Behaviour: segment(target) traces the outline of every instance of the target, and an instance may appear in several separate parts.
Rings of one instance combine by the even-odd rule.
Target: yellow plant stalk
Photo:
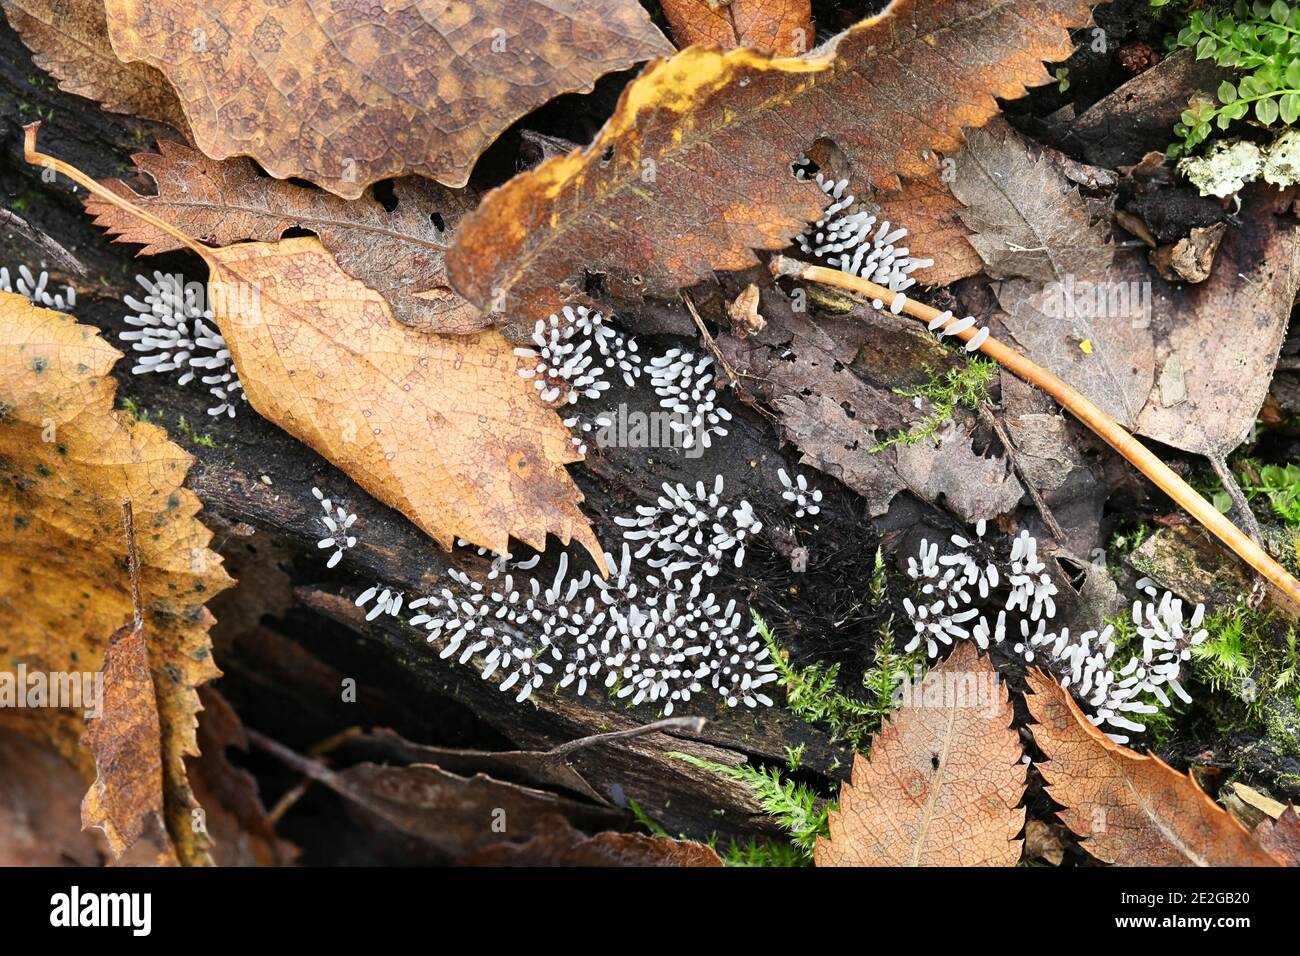
[[[1048,393],[1064,408],[1099,436],[1289,599],[1287,605],[1292,614],[1300,604],[1300,582],[1130,433],[1068,383],[990,335],[979,347],[980,351],[1021,378]],[[836,287],[891,303],[899,294],[877,284],[839,270],[810,265],[778,255],[769,265],[773,274]],[[902,311],[913,318],[928,324],[940,315],[940,311],[906,296]],[[979,329],[974,327],[954,334],[965,342],[971,339]]]

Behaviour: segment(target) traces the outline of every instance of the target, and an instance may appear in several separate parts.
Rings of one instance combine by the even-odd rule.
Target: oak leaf
[[[1080,837],[1083,848],[1103,862],[1127,866],[1271,866],[1279,864],[1236,819],[1209,799],[1192,778],[1178,772],[1153,755],[1142,755],[1116,744],[1089,722],[1067,690],[1037,668],[1027,673],[1030,692],[1025,698],[1034,723],[1030,728],[1037,744],[1048,759],[1036,765],[1047,783],[1047,794],[1064,807],[1057,816]]]
[[[192,796],[183,757],[196,754],[197,686],[219,675],[210,655],[208,600],[232,583],[209,546],[211,534],[196,518],[201,502],[181,485],[193,459],[158,428],[112,409],[116,385],[108,371],[121,354],[103,341],[96,330],[60,313],[32,307],[23,296],[0,293],[0,558],[0,660],[33,673],[96,673],[109,657],[108,638],[134,617],[120,501],[130,499],[136,521],[144,622],[148,635],[148,661],[160,738],[161,784],[168,832],[182,863],[206,861],[206,838],[191,827]],[[73,708],[1,709],[0,722],[53,745],[93,779],[99,754],[80,746],[84,726],[81,711]],[[144,687],[135,671],[131,681],[117,688]],[[133,830],[119,826],[125,844]]]
[[[460,218],[475,205],[474,193],[449,189],[416,176],[396,180],[392,185],[395,206],[389,210],[370,193],[350,202],[319,190],[259,175],[252,161],[241,158],[218,162],[182,144],[163,140],[157,154],[141,153],[132,156],[138,170],[154,182],[157,192],[142,195],[118,179],[102,183],[137,206],[144,207],[186,233],[216,246],[244,240],[276,241],[293,228],[313,231],[345,271],[385,297],[399,322],[428,331],[462,334],[485,327],[476,309],[451,290],[445,277],[444,246]],[[139,255],[151,255],[183,248],[183,243],[93,194],[85,201],[87,211],[119,241],[144,245]]]
[[[785,56],[802,54],[811,49],[815,41],[815,32],[811,22],[811,0],[732,0],[724,4],[702,0],[663,0],[661,5],[673,37],[680,47],[695,44],[714,44],[725,49],[744,46]]]
[[[513,350],[498,331],[452,336],[426,334],[396,323],[383,296],[344,273],[317,238],[306,236],[270,243],[247,243],[203,251],[213,272],[213,311],[253,409],[336,464],[373,496],[400,511],[448,550],[456,537],[507,554],[511,535],[541,551],[551,531],[565,543],[578,540],[603,568],[602,552],[578,504],[583,498],[563,466],[580,458],[556,413],[536,400],[528,382],[518,376]]]
[[[161,72],[143,63],[124,63],[115,55],[109,39],[103,0],[0,0],[7,19],[33,54],[34,63],[54,76],[62,90],[98,101],[108,110],[160,121],[184,132],[187,128],[184,111]]]
[[[358,4],[332,0],[289,0],[271,5],[252,0],[198,5],[188,0],[106,0],[112,48],[126,61],[146,63],[164,73],[183,102],[197,146],[214,159],[247,154],[277,178],[302,177],[346,198],[358,198],[368,184],[387,177],[417,172],[452,186],[463,186],[479,154],[517,119],[561,93],[591,89],[597,78],[673,49],[635,0],[479,0],[471,5],[422,0],[391,4]]]
[[[821,138],[833,139],[851,163],[855,181],[876,188],[898,188],[901,177],[922,177],[930,171],[933,153],[953,151],[962,144],[962,127],[978,126],[999,111],[994,97],[1016,97],[1049,78],[1042,61],[1063,59],[1073,51],[1068,28],[1089,23],[1091,4],[1082,0],[896,0],[883,14],[866,19],[805,58],[774,58],[743,47],[727,52],[693,46],[651,66],[624,90],[615,113],[592,144],[563,157],[554,157],[495,190],[462,224],[448,262],[454,287],[477,306],[543,316],[585,272],[601,274],[614,295],[665,294],[708,277],[713,269],[744,269],[757,263],[752,249],[778,249],[820,213],[823,196],[815,184],[794,180],[789,164]]]
[[[873,741],[868,756],[856,755],[851,782],[841,786],[840,807],[829,814],[829,838],[818,838],[814,862],[819,866],[1015,865],[1021,856],[1021,842],[1017,837],[1025,821],[1025,810],[1017,808],[1024,791],[1026,775],[1008,694],[987,657],[980,658],[971,642],[960,642],[947,659],[911,688],[911,698],[895,709]]]

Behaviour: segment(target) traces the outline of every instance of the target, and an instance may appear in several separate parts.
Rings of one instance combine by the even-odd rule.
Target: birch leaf
[[[544,316],[558,298],[573,295],[583,274],[602,274],[614,295],[664,294],[706,278],[715,269],[743,269],[757,263],[752,250],[781,248],[820,212],[823,196],[814,184],[793,180],[789,163],[823,137],[833,140],[847,156],[855,180],[876,188],[898,188],[900,177],[924,177],[935,154],[960,147],[963,127],[979,126],[999,111],[994,97],[1013,98],[1050,79],[1042,61],[1064,59],[1073,51],[1068,29],[1089,23],[1091,4],[1080,0],[896,0],[883,14],[866,19],[805,58],[777,58],[743,48],[728,52],[692,47],[647,68],[624,92],[615,113],[591,145],[522,173],[491,194],[463,223],[448,261],[454,287],[479,307]]]
[[[1087,720],[1070,694],[1037,668],[1026,673],[1030,691],[1025,700],[1035,723],[1029,728],[1047,760],[1038,764],[1051,798],[1065,807],[1057,814],[1082,840],[1082,847],[1101,861],[1126,866],[1274,866],[1279,864],[1236,819],[1209,799],[1190,776],[1178,772],[1153,755],[1142,755],[1114,743]]]
[[[154,66],[167,77],[183,103],[198,147],[211,158],[250,155],[276,178],[301,177],[352,200],[378,179],[409,173],[427,175],[449,186],[463,186],[480,153],[517,119],[561,93],[590,90],[599,76],[672,51],[670,45],[635,0],[479,0],[472,4],[419,0],[381,4],[348,3],[343,0],[287,0],[271,5],[252,0],[200,5],[184,0],[106,0],[112,46],[123,60]]]
[[[457,536],[504,554],[511,535],[538,550],[545,550],[547,533],[581,542],[603,569],[602,552],[578,504],[583,498],[563,466],[579,459],[557,414],[534,399],[530,384],[516,373],[518,363],[504,337],[494,330],[466,336],[432,336],[396,323],[383,296],[346,275],[317,239],[308,235],[272,243],[247,243],[206,251],[213,269],[215,314],[253,409],[339,466],[372,495],[400,511],[448,550]],[[254,291],[251,301],[240,301],[240,292]]]
[[[1022,852],[1018,837],[1026,812],[1018,808],[1027,778],[1008,694],[987,657],[980,658],[971,642],[959,642],[947,660],[929,672],[912,690],[912,698],[894,711],[873,741],[868,756],[856,755],[851,781],[841,786],[839,810],[829,813],[829,838],[819,838],[814,851],[817,866],[1015,866]]]
[[[0,535],[0,659],[36,673],[75,672],[93,675],[105,663],[108,638],[134,616],[120,503],[130,498],[134,511],[148,652],[161,743],[162,793],[169,834],[183,863],[206,860],[206,839],[189,825],[193,802],[183,757],[196,754],[197,686],[219,674],[211,658],[207,601],[232,583],[209,546],[211,534],[195,517],[202,504],[182,484],[193,459],[158,428],[112,409],[116,385],[108,371],[121,354],[101,340],[98,331],[61,313],[33,307],[21,296],[0,292]],[[57,747],[90,779],[95,776],[95,759],[80,743],[84,728],[81,708],[0,709],[0,721]]]

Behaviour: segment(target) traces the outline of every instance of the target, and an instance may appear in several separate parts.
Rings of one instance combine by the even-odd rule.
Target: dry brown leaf
[[[206,841],[189,826],[193,802],[182,758],[195,754],[196,687],[219,673],[211,659],[206,601],[231,583],[209,545],[211,534],[195,517],[202,503],[181,485],[193,459],[156,427],[113,410],[115,382],[107,373],[121,354],[101,340],[98,331],[61,313],[35,308],[20,296],[0,292],[0,589],[0,659],[13,666],[23,663],[29,673],[96,672],[104,664],[108,638],[133,617],[133,607],[125,562],[125,540],[120,503],[125,497],[133,503],[140,560],[145,625],[159,720],[167,829],[183,863],[203,862]],[[40,711],[1,709],[0,722],[56,745],[90,780],[95,774],[90,752],[79,745],[84,726],[80,710],[47,708]]]
[[[463,186],[479,154],[517,119],[561,93],[590,90],[598,77],[673,49],[635,0],[479,0],[471,5],[422,0],[381,5],[325,0],[283,0],[273,5],[251,0],[199,5],[185,0],[106,0],[112,46],[123,60],[147,63],[164,73],[184,104],[197,146],[214,159],[247,154],[277,178],[302,177],[346,198],[358,198],[369,184],[387,177],[417,172],[451,186]]]
[[[124,626],[113,635],[106,650],[102,669],[103,691],[99,715],[88,720],[87,745],[95,761],[97,775],[82,804],[82,827],[96,827],[104,832],[111,852],[117,858],[145,837],[156,843],[160,861],[176,862],[175,852],[166,836],[160,726],[146,640],[143,626]]]
[[[712,3],[707,0],[663,0],[661,6],[675,42],[683,47],[693,44],[713,44],[725,49],[744,46],[783,56],[797,55],[808,52],[815,44],[815,31],[812,24],[811,0],[732,0],[724,4]]]
[[[589,837],[572,826],[563,816],[552,814],[544,818],[537,834],[525,843],[503,842],[487,846],[462,859],[461,865],[485,866],[650,867],[697,867],[716,868],[724,865],[718,855],[710,846],[693,841],[609,831]]]
[[[1300,282],[1300,230],[1284,214],[1295,198],[1295,189],[1281,192],[1262,182],[1243,189],[1239,225],[1229,229],[1223,238],[1208,280],[1185,287],[1169,286],[1153,278],[1153,323],[1158,339],[1156,358],[1158,377],[1135,428],[1140,434],[1188,451],[1215,457],[1226,455],[1247,438],[1266,396]]]
[[[1154,347],[1150,328],[1141,311],[1141,291],[1146,265],[1135,260],[1142,276],[1110,268],[1114,253],[1103,226],[1091,224],[1086,203],[1060,169],[1045,156],[1034,156],[1016,133],[1002,123],[995,131],[973,131],[965,148],[955,158],[956,176],[951,189],[964,206],[961,217],[974,234],[968,240],[981,256],[991,277],[1002,280],[996,290],[1008,331],[1034,360],[1062,378],[1127,428],[1132,426],[1146,401],[1154,376]],[[1124,308],[1110,308],[1111,292],[1122,288],[1138,291],[1122,300]],[[1102,294],[1103,309],[1094,308],[1098,288]]]
[[[132,157],[138,169],[156,184],[156,194],[141,195],[119,180],[104,180],[105,186],[199,240],[218,246],[244,240],[277,241],[291,228],[314,231],[344,271],[384,296],[398,321],[427,331],[463,334],[485,327],[476,309],[449,289],[443,261],[444,245],[460,218],[475,205],[474,193],[454,190],[412,176],[392,183],[396,206],[390,211],[370,194],[349,202],[319,190],[259,175],[252,162],[241,158],[218,162],[184,145],[161,140],[158,154],[140,153]],[[112,204],[91,195],[85,203],[88,212],[119,241],[143,244],[142,256],[183,248],[180,242]]]
[[[0,779],[5,783],[0,789],[0,867],[37,866],[99,866],[108,856],[101,832],[82,830],[79,807],[86,790],[85,780],[74,765],[58,753],[16,733],[0,730]]]
[[[1113,742],[1089,722],[1067,690],[1037,668],[1026,674],[1030,690],[1025,699],[1035,723],[1029,728],[1047,760],[1036,765],[1046,781],[1048,796],[1065,807],[1057,815],[1080,837],[1083,848],[1101,861],[1126,866],[1270,866],[1278,864],[1239,823],[1210,799],[1190,776],[1178,772],[1153,755],[1140,755]]]
[[[968,239],[971,233],[960,217],[962,206],[942,177],[942,171],[937,170],[926,177],[903,179],[900,190],[878,191],[865,202],[879,209],[879,217],[908,229],[906,243],[912,257],[934,259],[934,265],[911,273],[920,284],[944,285],[981,272],[985,266]]]
[[[743,269],[757,263],[752,250],[779,248],[819,214],[823,196],[814,184],[794,180],[788,164],[820,138],[832,138],[847,157],[856,181],[878,188],[898,188],[900,178],[928,175],[934,152],[954,151],[962,142],[962,127],[978,126],[999,111],[994,97],[1016,97],[1049,78],[1042,61],[1064,59],[1073,51],[1068,28],[1089,22],[1091,4],[1082,0],[896,0],[884,14],[863,21],[836,37],[816,57],[775,59],[745,48],[724,52],[694,46],[650,67],[624,91],[614,115],[590,147],[544,162],[493,192],[463,223],[448,261],[454,287],[478,306],[513,315],[545,315],[557,299],[577,292],[573,282],[585,273],[602,274],[614,295],[665,294],[708,277],[713,269]]]
[[[430,336],[395,322],[383,297],[345,274],[315,237],[296,237],[276,243],[246,243],[207,251],[217,284],[228,292],[214,294],[214,313],[253,409],[339,466],[373,496],[400,511],[448,550],[456,537],[507,554],[511,535],[540,552],[550,531],[564,543],[577,539],[603,569],[603,554],[579,505],[583,498],[563,466],[579,459],[557,414],[537,401],[528,382],[517,375],[518,361],[501,333],[489,331],[466,336]],[[257,309],[237,308],[238,290],[256,290]]]
[[[183,131],[187,129],[184,113],[173,91],[160,71],[142,63],[124,63],[115,54],[109,40],[103,0],[0,0],[7,19],[32,51],[34,63],[54,76],[63,90],[98,101],[108,110],[163,122]]]
[[[1287,809],[1275,820],[1266,820],[1261,823],[1255,834],[1261,846],[1285,866],[1300,867],[1300,817],[1294,805],[1288,805]]]
[[[839,810],[830,812],[829,838],[818,838],[814,862],[819,866],[982,866],[1014,866],[1021,857],[1021,841],[1016,838],[1024,823],[1025,811],[1017,808],[1024,790],[1026,775],[1008,694],[987,657],[980,658],[972,642],[959,642],[948,659],[928,673],[912,690],[913,697],[895,709],[873,741],[868,756],[856,755],[851,782],[841,786]]]
[[[769,287],[761,291],[760,310],[767,320],[766,328],[742,340],[735,335],[721,336],[718,343],[723,356],[746,382],[746,396],[761,400],[779,415],[782,438],[799,447],[802,463],[823,471],[864,497],[871,516],[884,515],[897,494],[905,488],[938,505],[940,494],[948,507],[968,521],[993,518],[1014,506],[1024,492],[1001,458],[985,458],[974,450],[971,435],[958,427],[943,431],[938,440],[872,450],[887,435],[907,431],[924,414],[892,389],[922,381],[946,362],[941,347],[923,329],[884,319],[865,305],[842,317],[796,311],[779,289]]]
[[[203,708],[199,716],[198,733],[201,755],[188,762],[189,774],[197,800],[203,812],[203,825],[212,839],[212,857],[218,866],[263,866],[284,865],[296,857],[298,848],[278,838],[259,796],[257,782],[251,774],[231,763],[226,753],[228,747],[248,750],[247,735],[240,719],[223,697],[210,685],[199,691]]]

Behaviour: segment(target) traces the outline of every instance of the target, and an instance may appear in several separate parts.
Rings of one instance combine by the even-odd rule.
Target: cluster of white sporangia
[[[44,270],[36,277],[26,265],[19,265],[17,280],[12,280],[8,267],[0,267],[0,291],[23,295],[36,306],[63,311],[71,310],[76,304],[76,290],[66,285],[62,293],[52,293],[47,290],[48,274]]]
[[[132,350],[140,354],[132,374],[179,372],[178,384],[187,385],[197,373],[207,372],[199,378],[218,402],[207,409],[208,415],[235,417],[237,404],[245,397],[225,341],[213,323],[212,311],[201,307],[202,287],[197,284],[183,285],[179,276],[155,271],[153,281],[140,274],[135,277],[147,294],[142,302],[129,294],[123,301],[136,313],[125,317],[125,322],[134,329],[120,334],[121,340],[132,343]]]
[[[644,369],[636,341],[613,328],[600,313],[581,306],[566,308],[535,324],[531,346],[514,349],[515,354],[534,363],[520,368],[519,375],[532,380],[543,402],[574,405],[581,399],[598,399],[610,386],[606,371],[620,372],[626,385],[634,388]],[[665,354],[650,360],[651,383],[660,400],[660,406],[674,413],[668,427],[682,436],[683,448],[711,447],[711,436],[728,434],[722,423],[731,419],[730,413],[720,405],[714,385],[713,360],[674,348]],[[590,434],[611,423],[607,416],[574,412],[563,420],[574,433],[572,443],[585,455]]]
[[[829,266],[882,285],[894,294],[891,300],[873,299],[872,306],[880,311],[888,307],[893,314],[900,314],[906,299],[905,290],[916,284],[912,272],[935,265],[933,259],[911,257],[909,248],[895,245],[907,235],[907,229],[885,221],[877,223],[877,216],[869,210],[855,207],[856,196],[847,193],[849,182],[845,179],[834,181],[815,171],[812,177],[831,200],[823,212],[823,217],[814,223],[796,241],[801,251]],[[955,321],[950,311],[937,316],[928,327],[941,338],[973,327],[976,321],[971,315]],[[976,351],[990,335],[987,327],[982,327],[966,344],[967,351]],[[811,164],[805,156],[794,164],[795,176],[800,179],[808,179]]]
[[[317,543],[318,548],[324,550],[333,548],[334,552],[327,563],[327,568],[334,568],[340,561],[346,551],[356,546],[357,538],[349,533],[357,517],[342,505],[325,496],[318,487],[313,487],[312,492],[319,504],[323,513],[318,519],[325,534]]]
[[[727,429],[720,424],[733,418],[726,408],[718,404],[711,357],[699,356],[684,350],[675,348],[651,360],[651,381],[655,391],[661,398],[660,407],[669,410],[675,416],[669,423],[670,428],[683,436],[682,447],[693,448],[697,440],[702,448],[711,448],[711,435],[728,435]]]
[[[777,471],[781,482],[785,489],[782,494],[783,499],[793,504],[796,518],[802,518],[806,515],[815,516],[820,512],[820,505],[823,495],[820,490],[809,490],[808,482],[806,476],[798,474],[793,481],[782,467]]]
[[[642,509],[635,519],[618,519],[630,541],[643,542],[635,554],[657,573],[641,576],[630,545],[624,543],[620,560],[607,552],[608,580],[586,572],[572,577],[567,553],[561,553],[557,572],[550,583],[518,573],[537,566],[539,555],[517,563],[508,555],[495,557],[485,583],[473,579],[458,569],[449,569],[450,585],[405,605],[419,613],[408,623],[425,628],[429,642],[441,644],[441,657],[457,656],[462,664],[479,655],[484,664],[482,675],[523,701],[550,680],[581,695],[599,684],[634,703],[658,703],[666,715],[707,688],[719,694],[729,706],[769,706],[773,703],[762,687],[778,678],[766,647],[733,599],[724,604],[702,588],[726,557],[739,567],[744,559],[744,539],[762,529],[747,501],[732,505],[722,502],[723,478],[717,477],[710,492],[701,482],[693,489],[665,484],[658,507]],[[366,619],[400,613],[403,597],[378,584],[357,597],[360,608],[373,602]]]
[[[917,602],[903,601],[916,632],[905,650],[913,650],[924,641],[930,658],[955,640],[974,640],[981,649],[1010,640],[1014,652],[1029,663],[1045,664],[1090,711],[1089,720],[1119,744],[1129,742],[1127,731],[1139,733],[1147,728],[1137,718],[1171,705],[1166,688],[1188,703],[1191,699],[1178,681],[1182,663],[1191,657],[1191,648],[1206,640],[1207,633],[1201,626],[1205,609],[1198,604],[1188,620],[1181,601],[1166,590],[1162,595],[1148,578],[1137,583],[1148,599],[1134,601],[1132,616],[1143,648],[1120,666],[1114,659],[1113,626],[1072,636],[1067,628],[1049,632],[1047,625],[1057,612],[1053,598],[1057,591],[1037,553],[1037,541],[1024,530],[1013,540],[1009,568],[1001,572],[993,559],[972,554],[973,542],[956,534],[950,540],[957,550],[940,555],[938,544],[922,540],[919,556],[908,559],[908,575],[921,587]],[[976,606],[998,588],[1004,577],[1009,592],[994,623]],[[983,539],[985,522],[976,524],[976,539]]]

